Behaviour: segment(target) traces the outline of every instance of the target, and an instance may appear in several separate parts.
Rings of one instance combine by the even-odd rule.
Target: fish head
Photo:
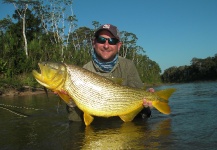
[[[64,85],[67,75],[67,71],[65,65],[63,63],[45,62],[42,62],[38,63],[40,69],[40,73],[35,70],[32,71],[32,73],[34,77],[37,81],[39,83],[43,86],[51,90],[55,91],[59,89]]]

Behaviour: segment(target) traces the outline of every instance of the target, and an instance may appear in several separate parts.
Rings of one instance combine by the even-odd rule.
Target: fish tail
[[[161,99],[157,101],[153,101],[152,104],[157,110],[164,114],[170,114],[171,111],[169,106],[168,104],[168,100],[171,95],[177,90],[173,88],[168,89],[159,91],[156,92],[156,93],[160,98]]]

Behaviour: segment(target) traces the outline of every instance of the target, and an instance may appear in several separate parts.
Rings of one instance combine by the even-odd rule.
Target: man
[[[132,61],[125,58],[119,56],[118,53],[122,44],[120,40],[120,34],[116,26],[109,24],[104,24],[97,29],[94,35],[93,44],[92,42],[93,47],[92,56],[92,60],[83,66],[83,68],[100,75],[109,78],[118,79],[122,79],[122,85],[137,88],[143,88],[144,86],[140,78],[137,70],[133,62]],[[81,121],[82,119],[82,112],[76,107],[68,107],[67,105],[67,109],[69,113],[69,120],[74,121]],[[144,106],[147,106],[140,112],[139,116],[143,117],[150,117],[151,113],[150,109],[148,106],[152,105],[144,101]]]

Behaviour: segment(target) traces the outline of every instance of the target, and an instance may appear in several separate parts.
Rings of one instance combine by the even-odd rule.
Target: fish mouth
[[[65,82],[66,76],[66,68],[64,64],[60,63],[40,62],[42,63],[38,63],[39,69],[40,69],[39,71],[33,70],[32,73],[38,83],[39,83],[43,86],[49,89],[54,90],[56,89]]]

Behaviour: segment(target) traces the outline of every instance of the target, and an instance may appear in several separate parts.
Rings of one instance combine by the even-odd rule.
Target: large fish
[[[168,104],[168,99],[175,90],[176,89],[169,89],[158,91],[154,93],[147,92],[144,90],[120,85],[106,78],[91,72],[78,66],[70,65],[62,63],[43,62],[38,64],[42,73],[39,73],[35,70],[32,72],[35,78],[40,84],[53,91],[59,94],[59,95],[69,106],[74,103],[84,112],[84,121],[87,127],[94,120],[93,116],[105,117],[118,116],[125,122],[132,121],[137,114],[143,109],[143,101],[144,97],[147,101],[151,101],[153,106],[163,114],[170,114],[170,108]]]

